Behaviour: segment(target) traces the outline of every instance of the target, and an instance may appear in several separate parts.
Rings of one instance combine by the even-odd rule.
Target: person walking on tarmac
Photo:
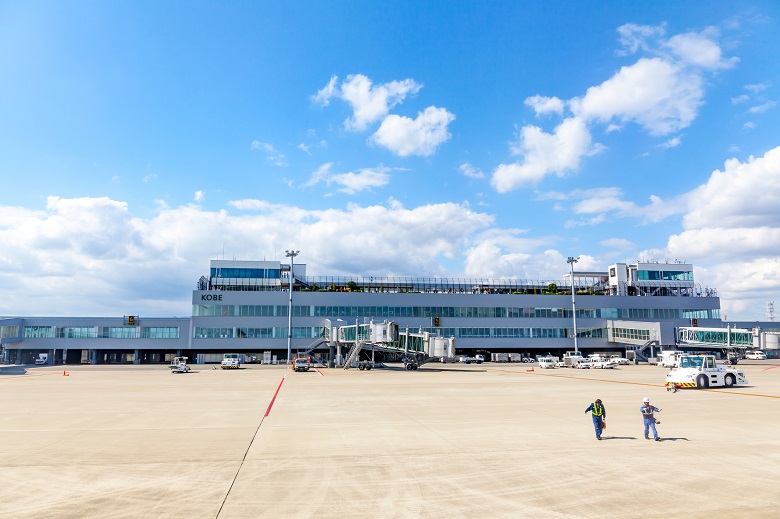
[[[594,427],[597,440],[601,440],[602,431],[605,427],[606,411],[601,399],[596,399],[595,402],[591,403],[585,411],[585,413],[591,412]]]
[[[643,404],[639,409],[643,416],[644,430],[644,439],[650,439],[648,434],[650,428],[652,430],[655,441],[660,441],[656,428],[656,424],[661,422],[656,420],[653,414],[655,412],[659,412],[662,410],[651,405],[649,397],[644,397]]]

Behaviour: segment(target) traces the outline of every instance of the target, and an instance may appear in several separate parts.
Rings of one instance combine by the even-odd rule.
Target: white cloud
[[[768,83],[761,83],[757,84],[751,84],[745,85],[745,89],[755,94],[755,93],[759,93],[764,91],[769,87]]]
[[[748,113],[762,113],[775,107],[777,103],[773,101],[769,101],[764,103],[760,105],[754,106],[748,109]]]
[[[688,33],[676,35],[670,38],[665,43],[665,47],[669,48],[672,52],[684,62],[688,64],[712,70],[732,68],[739,60],[735,57],[729,58],[723,58],[720,47],[709,36],[717,36],[711,31],[705,31],[705,33]]]
[[[480,169],[475,167],[469,163],[465,163],[461,165],[460,164],[459,169],[463,175],[469,178],[480,179],[484,178],[484,173]]]
[[[556,97],[546,97],[537,95],[525,99],[524,104],[534,109],[537,116],[538,116],[548,113],[557,113],[558,115],[562,115],[566,104],[560,99]]]
[[[199,190],[195,192],[194,199],[195,202],[199,203],[203,201],[205,197],[205,193],[201,190]]]
[[[633,65],[623,67],[613,77],[599,85],[589,88],[584,97],[574,99],[571,103],[573,112],[588,121],[595,120],[606,123],[616,119],[622,123],[634,122],[640,125],[654,135],[664,135],[688,126],[695,117],[697,109],[703,101],[702,78],[695,74],[683,74],[681,69],[659,58],[643,58]]]
[[[251,149],[265,152],[267,159],[276,166],[283,167],[289,166],[285,155],[279,152],[269,143],[257,140],[253,140],[250,145]]]
[[[743,124],[743,128],[747,130],[751,130],[756,128],[756,126],[755,122],[751,121],[748,121]]]
[[[386,117],[375,134],[371,137],[371,141],[388,149],[399,156],[407,156],[411,155],[428,156],[432,155],[441,143],[448,141],[450,137],[447,127],[456,117],[445,109],[431,106],[427,108],[414,119],[393,114]]]
[[[536,184],[551,172],[563,177],[566,172],[578,169],[582,156],[598,153],[602,148],[592,145],[590,132],[582,119],[574,117],[566,119],[557,126],[552,134],[546,133],[540,128],[531,125],[521,128],[518,144],[512,146],[512,150],[515,154],[522,155],[523,159],[517,163],[499,165],[493,173],[491,183],[499,193],[504,193],[525,185]]]
[[[305,143],[301,143],[297,145],[297,147],[298,149],[309,155],[311,155],[310,147],[304,144]]]
[[[681,143],[681,136],[677,136],[657,146],[658,148],[667,149],[676,147],[680,145]]]
[[[573,116],[568,116],[551,134],[534,125],[526,125],[519,131],[519,142],[511,147],[512,152],[523,156],[517,163],[501,164],[494,170],[491,183],[498,192],[504,193],[523,186],[540,182],[545,176],[553,174],[561,176],[578,168],[583,157],[605,151],[600,144],[591,145],[592,126],[598,123],[605,125],[607,134],[634,122],[652,135],[663,136],[676,132],[690,125],[704,101],[704,71],[712,72],[732,67],[737,58],[724,58],[716,40],[718,32],[711,28],[699,33],[688,32],[665,39],[665,26],[646,26],[627,24],[618,28],[619,38],[623,48],[618,54],[624,56],[641,51],[650,55],[622,68],[602,83],[588,88],[583,96],[564,101],[557,98],[538,95],[526,99],[525,104],[535,110],[537,116],[546,113],[562,114],[567,105]],[[677,136],[660,147],[671,147],[681,142]],[[577,128],[570,132],[563,131]]]
[[[338,191],[348,194],[352,194],[377,187],[382,187],[388,184],[391,176],[388,174],[391,169],[386,167],[369,168],[361,169],[357,173],[351,172],[339,174],[331,173],[332,163],[326,163],[313,172],[309,180],[300,187],[311,187],[322,182],[329,186],[333,184],[342,186]]]
[[[695,278],[704,285],[716,286],[720,296],[726,301],[723,308],[755,308],[766,300],[774,298],[780,290],[780,273],[777,244],[780,239],[780,146],[757,158],[751,157],[745,162],[734,159],[727,160],[723,169],[714,171],[706,183],[688,194],[682,232],[669,237],[666,254],[670,257],[684,258],[701,268]]]
[[[378,169],[365,169],[361,170],[357,173],[352,172],[334,175],[330,178],[329,183],[334,183],[343,186],[339,191],[349,194],[353,194],[361,191],[368,190],[375,187],[382,187],[388,184],[390,177],[387,172],[389,168],[380,168]]]
[[[622,47],[616,54],[622,56],[633,54],[641,50],[647,51],[656,45],[656,41],[665,35],[665,24],[658,26],[651,26],[629,23],[622,26],[618,27],[619,41]]]
[[[333,76],[327,85],[313,96],[312,101],[327,107],[331,98],[336,97],[349,103],[353,110],[353,115],[344,122],[345,129],[353,131],[363,131],[371,124],[384,118],[394,106],[404,101],[407,96],[416,94],[424,86],[410,79],[374,85],[369,78],[362,74],[348,75],[338,86],[338,76]]]
[[[746,102],[750,100],[749,96],[745,94],[741,94],[741,95],[734,97],[731,98],[732,105],[733,104],[741,104]]]
[[[311,98],[314,103],[324,106],[328,106],[331,98],[335,96],[337,93],[336,85],[338,81],[338,76],[333,75],[326,86],[321,89],[314,95]]]

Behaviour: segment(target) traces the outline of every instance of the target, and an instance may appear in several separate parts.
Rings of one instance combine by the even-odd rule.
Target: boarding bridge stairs
[[[647,349],[653,344],[658,342],[654,340],[650,340],[641,345],[626,344],[626,350],[633,352],[634,356],[638,361],[645,362],[649,362],[649,356],[647,353]]]
[[[338,328],[331,340],[340,346],[348,346],[349,350],[342,365],[344,369],[349,369],[358,358],[362,349],[402,354],[406,357],[413,357],[418,366],[429,360],[453,359],[455,354],[455,339],[436,336],[421,330],[417,333],[410,333],[408,329],[401,333],[397,324],[393,322],[374,323],[376,322],[343,326]]]
[[[343,368],[346,370],[351,368],[354,361],[358,358],[359,354],[363,347],[365,343],[360,341],[356,341],[349,351],[344,361]]]

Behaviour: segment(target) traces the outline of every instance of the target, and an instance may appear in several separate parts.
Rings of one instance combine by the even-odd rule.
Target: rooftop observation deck
[[[571,294],[571,285],[568,279],[554,281],[546,280],[471,278],[323,276],[296,278],[293,287],[294,291],[397,293],[501,294],[552,295]],[[702,286],[691,281],[684,282],[664,281],[643,281],[622,287],[622,293],[633,296],[718,297],[715,289]],[[208,277],[202,276],[196,289],[214,291],[288,291],[289,278],[281,278],[272,281],[268,279]],[[618,287],[609,286],[606,279],[593,273],[575,273],[574,289],[576,295],[618,295]]]

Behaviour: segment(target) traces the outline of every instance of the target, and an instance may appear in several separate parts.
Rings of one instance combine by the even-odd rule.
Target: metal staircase
[[[352,363],[358,356],[365,342],[356,341],[349,351],[344,361],[343,368],[346,370],[352,368]]]

